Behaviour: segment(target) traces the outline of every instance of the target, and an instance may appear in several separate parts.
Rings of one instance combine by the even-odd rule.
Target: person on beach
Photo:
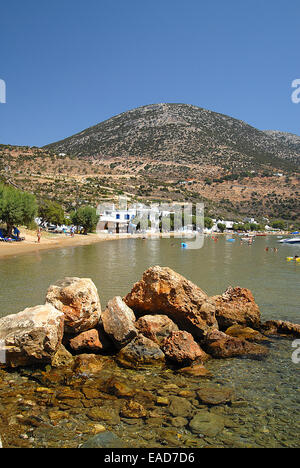
[[[41,239],[41,228],[39,227],[37,231],[37,243],[40,243]]]

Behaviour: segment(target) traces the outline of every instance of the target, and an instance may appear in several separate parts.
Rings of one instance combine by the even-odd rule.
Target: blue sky
[[[7,103],[0,105],[0,143],[39,146],[64,138],[122,112],[143,105],[160,102],[176,102],[192,104],[235,117],[261,129],[275,129],[300,134],[300,106],[291,102],[292,81],[300,77],[300,0],[253,0],[249,1],[233,0],[80,0],[15,0],[10,2],[2,2],[0,13],[0,79],[5,80],[7,88]]]

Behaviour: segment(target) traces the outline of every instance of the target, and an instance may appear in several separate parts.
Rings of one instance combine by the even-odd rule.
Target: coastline
[[[77,234],[72,238],[63,234],[55,234],[43,233],[40,245],[37,243],[36,234],[32,231],[21,229],[21,237],[25,237],[25,241],[8,243],[2,242],[0,244],[0,260],[6,258],[49,250],[90,245],[104,241],[125,239],[126,238],[138,238],[142,239],[171,237],[188,238],[189,236],[182,234],[180,235],[172,233],[164,234],[160,233],[128,234],[96,234],[96,233],[85,235]],[[287,235],[287,233],[268,233],[267,236],[280,235]],[[214,233],[214,236],[221,236],[228,235],[228,233]]]

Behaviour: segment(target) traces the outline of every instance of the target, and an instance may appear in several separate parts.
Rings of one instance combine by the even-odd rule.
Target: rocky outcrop
[[[162,344],[165,338],[167,338],[171,333],[179,330],[177,325],[166,315],[147,315],[137,319],[136,326],[141,334],[150,339],[158,344]]]
[[[97,327],[99,323],[101,314],[101,308],[100,301],[96,287],[91,279],[81,278],[66,278],[49,287],[46,297],[46,303],[52,304],[55,308],[63,313],[65,317],[65,332],[71,334],[77,334]]]
[[[261,358],[267,356],[269,350],[265,347],[255,343],[251,343],[243,339],[232,337],[218,330],[214,330],[208,333],[203,344],[204,348],[212,357],[217,358],[228,358],[242,356],[247,356],[255,358]]]
[[[237,287],[233,288],[229,287],[224,294],[213,298],[216,304],[216,317],[220,329],[224,331],[225,330],[233,325],[240,325],[257,329],[260,327],[260,323],[261,317],[260,310],[254,299],[253,295],[249,289]]]
[[[287,321],[275,320],[265,322],[262,326],[262,328],[263,332],[269,335],[283,335],[288,336],[299,337],[300,335],[300,326],[299,324],[295,324]]]
[[[180,365],[187,365],[196,360],[203,362],[207,361],[209,357],[200,347],[195,341],[190,333],[183,331],[170,332],[172,333],[162,342],[162,349],[166,357]]]
[[[102,315],[102,320],[103,326],[105,331],[119,349],[127,345],[131,340],[137,336],[138,332],[135,326],[135,316],[133,312],[123,301],[121,297],[116,297],[109,301],[107,306],[105,310]]]
[[[13,367],[25,366],[40,363],[50,363],[60,346],[63,338],[64,320],[64,315],[49,304],[26,309],[20,313],[7,316],[0,319],[0,348],[2,342],[2,350],[0,349],[1,354],[5,355],[5,365]]]
[[[125,347],[120,351],[117,358],[119,363],[124,366],[129,368],[144,367],[142,366],[156,365],[160,366],[164,364],[165,358],[164,354],[161,350],[158,344],[157,344],[140,334],[135,338]]]
[[[129,307],[138,315],[153,314],[165,314],[178,325],[180,329],[187,331],[192,334],[195,338],[203,338],[208,331],[213,328],[219,328],[215,316],[215,304],[213,299],[209,298],[205,292],[191,282],[169,268],[156,266],[147,270],[140,281],[134,285],[132,291],[126,296],[124,300]]]

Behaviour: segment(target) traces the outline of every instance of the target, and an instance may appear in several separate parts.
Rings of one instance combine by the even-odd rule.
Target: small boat
[[[299,257],[297,258],[291,257],[287,257],[286,259],[288,262],[293,261],[300,263],[298,262],[300,262],[300,258]]]
[[[283,239],[279,241],[280,243],[289,244],[300,244],[300,237],[296,237],[298,238],[294,238],[288,239],[290,238]]]

